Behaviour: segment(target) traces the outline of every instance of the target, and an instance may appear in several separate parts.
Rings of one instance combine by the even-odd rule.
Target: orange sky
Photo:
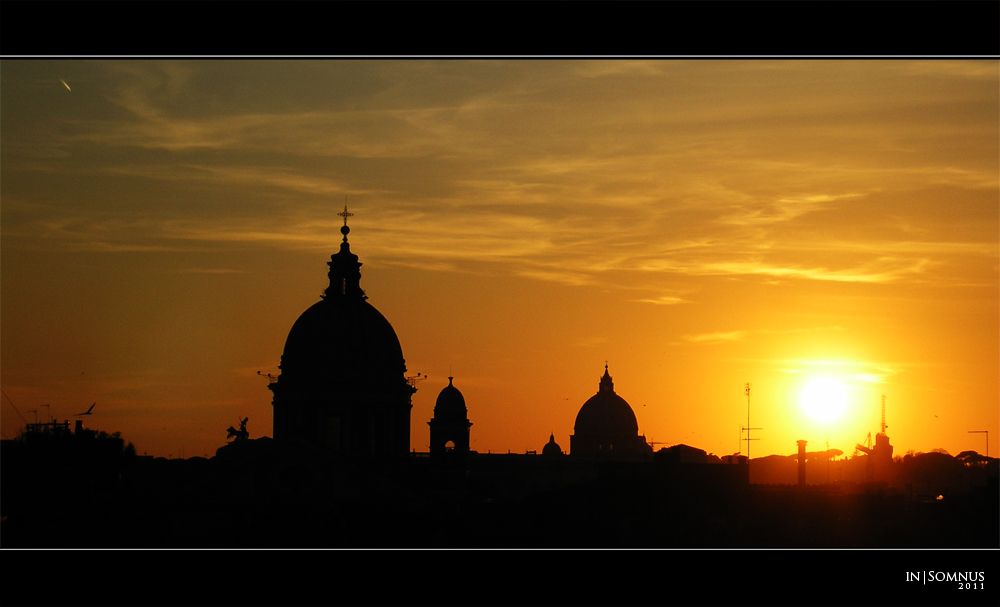
[[[287,330],[327,285],[325,263],[337,249],[345,193],[352,213],[350,243],[362,262],[362,288],[397,330],[410,373],[427,373],[412,402],[411,447],[426,451],[433,403],[451,370],[468,403],[474,450],[540,450],[553,433],[566,451],[578,408],[595,393],[607,359],[617,392],[633,406],[644,436],[662,446],[683,442],[717,454],[735,453],[746,418],[745,382],[752,382],[753,456],[794,453],[797,439],[846,451],[879,429],[880,394],[886,394],[888,432],[897,452],[986,449],[983,429],[993,435],[991,454],[1000,453],[1000,62],[992,61],[96,61],[4,60],[0,66],[0,387],[23,414],[70,419],[96,401],[88,427],[122,432],[143,454],[210,456],[244,415],[252,437],[271,434],[270,393],[256,371],[276,373]],[[849,394],[845,414],[823,424],[803,414],[798,394],[809,380],[823,376],[837,380]],[[0,424],[4,437],[15,437],[23,421],[3,397]]]

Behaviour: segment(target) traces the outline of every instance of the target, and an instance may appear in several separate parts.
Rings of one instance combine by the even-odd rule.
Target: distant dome
[[[614,385],[606,364],[604,376],[600,380],[598,393],[586,401],[578,413],[570,446],[570,455],[595,456],[619,459],[632,459],[652,455],[652,449],[638,433],[638,425],[636,417],[630,405],[614,392]]]
[[[464,397],[460,391],[453,384],[453,377],[449,377],[449,385],[444,388],[437,397],[436,404],[434,410],[434,418],[442,420],[456,419],[465,421],[467,417],[467,409]]]
[[[576,435],[629,436],[638,436],[638,425],[636,417],[630,405],[621,397],[614,392],[612,380],[606,367],[605,373],[601,380],[598,393],[587,401],[580,410],[577,417],[574,430]]]
[[[552,434],[548,443],[543,447],[542,454],[546,456],[553,455],[562,455],[562,451],[560,446],[555,442],[554,438],[554,434]]]

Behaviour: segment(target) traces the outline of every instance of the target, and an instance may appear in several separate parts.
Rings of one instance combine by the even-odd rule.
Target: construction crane
[[[0,389],[0,394],[5,398],[6,398],[10,405],[24,422],[25,424],[29,423],[27,421],[7,394]],[[37,421],[37,411],[36,413],[36,423]]]
[[[869,455],[872,451],[871,438],[871,433],[869,432],[864,442],[856,444],[855,452],[861,451]]]
[[[885,406],[886,398],[883,393],[881,401],[881,413],[880,432],[875,436],[874,447],[872,443],[871,432],[866,439],[867,445],[857,444],[855,452],[860,451],[868,455],[867,462],[869,480],[885,481],[888,476],[888,470],[892,463],[893,447],[886,432],[888,427],[885,422]]]
[[[885,421],[886,395],[881,395],[881,413],[880,432],[876,435],[875,448],[872,447],[872,441],[871,432],[868,433],[865,443],[860,443],[856,445],[856,451],[861,451],[867,454],[872,455],[877,447],[884,441],[888,444],[886,431],[888,427]]]

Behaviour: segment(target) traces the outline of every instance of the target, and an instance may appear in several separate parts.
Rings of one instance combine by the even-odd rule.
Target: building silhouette
[[[369,303],[360,285],[361,274],[359,258],[351,252],[347,238],[350,229],[346,224],[347,212],[345,206],[341,248],[328,262],[330,283],[321,300],[305,311],[293,325],[287,338],[280,364],[281,374],[268,385],[273,394],[273,439],[280,441],[296,438],[324,446],[332,451],[364,459],[384,460],[405,457],[409,449],[411,397],[415,390],[405,379],[406,368],[399,340],[387,319]]]
[[[430,455],[434,463],[445,467],[462,468],[466,466],[469,452],[471,423],[468,418],[468,413],[464,397],[460,391],[453,385],[453,377],[449,377],[449,384],[438,395],[433,413],[433,418],[427,423],[430,427]]]
[[[637,419],[630,405],[614,391],[614,384],[606,365],[604,374],[600,380],[598,392],[582,406],[577,416],[573,434],[571,438],[570,455],[585,456],[594,456],[618,459],[639,459],[652,455],[652,449],[638,432]]]

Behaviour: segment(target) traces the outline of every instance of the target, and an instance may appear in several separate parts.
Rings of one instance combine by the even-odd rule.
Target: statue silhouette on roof
[[[239,431],[231,425],[228,429],[228,433],[227,440],[235,439],[236,441],[249,439],[249,433],[246,428],[249,417],[241,419]]]

